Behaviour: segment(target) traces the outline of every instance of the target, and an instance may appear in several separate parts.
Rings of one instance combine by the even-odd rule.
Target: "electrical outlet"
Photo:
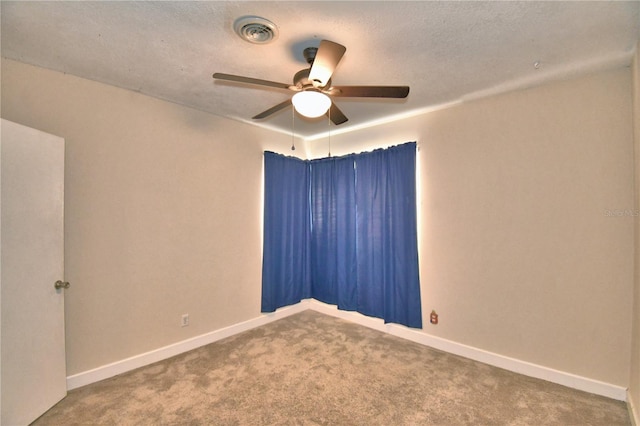
[[[181,327],[184,327],[189,325],[189,314],[183,314],[181,318]]]

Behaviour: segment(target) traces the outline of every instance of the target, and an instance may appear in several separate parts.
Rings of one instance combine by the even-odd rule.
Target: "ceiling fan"
[[[318,48],[309,47],[304,50],[303,54],[311,68],[300,70],[293,76],[293,85],[248,77],[219,73],[214,73],[212,78],[288,90],[296,92],[291,98],[266,110],[252,118],[255,119],[263,119],[293,104],[296,111],[307,117],[317,117],[326,114],[336,126],[349,120],[342,111],[332,102],[331,97],[401,98],[407,98],[409,91],[409,86],[333,86],[331,80],[332,74],[346,51],[345,47],[337,43],[327,40],[322,40]]]

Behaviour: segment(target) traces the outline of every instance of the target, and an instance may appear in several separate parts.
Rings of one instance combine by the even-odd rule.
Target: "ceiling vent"
[[[246,16],[237,19],[234,24],[234,31],[244,40],[256,44],[266,44],[278,38],[278,30],[275,24],[268,20],[257,16]]]

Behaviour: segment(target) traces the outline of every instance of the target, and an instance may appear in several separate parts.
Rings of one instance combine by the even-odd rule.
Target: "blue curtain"
[[[356,204],[354,160],[352,156],[338,158],[332,158],[310,161],[311,179],[311,213],[312,217],[311,228],[311,265],[312,297],[323,302],[337,305],[340,310],[357,310]]]
[[[358,249],[357,271],[358,279],[358,311],[366,315],[383,318],[387,322],[397,323],[418,328],[422,327],[417,241],[416,182],[415,173],[415,143],[411,143],[356,156],[357,245]]]
[[[303,299],[311,297],[310,284],[309,244],[310,240],[309,189],[309,170],[307,162],[291,157],[286,157],[270,152],[264,152],[264,223],[262,294],[261,312],[272,312],[280,307],[297,303]]]
[[[294,159],[269,152],[265,152],[265,233],[263,267],[263,311],[267,312],[297,302],[302,298],[311,297],[324,302],[337,305],[339,309],[357,311],[367,315],[412,327],[422,328],[417,245],[415,161],[416,143],[407,144],[368,153],[308,161]],[[284,237],[284,232],[295,232],[299,234]]]

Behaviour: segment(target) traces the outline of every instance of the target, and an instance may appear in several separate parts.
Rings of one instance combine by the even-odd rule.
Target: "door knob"
[[[61,289],[67,289],[70,287],[70,283],[68,282],[64,282],[60,280],[59,280],[55,282],[54,287],[56,290]]]

